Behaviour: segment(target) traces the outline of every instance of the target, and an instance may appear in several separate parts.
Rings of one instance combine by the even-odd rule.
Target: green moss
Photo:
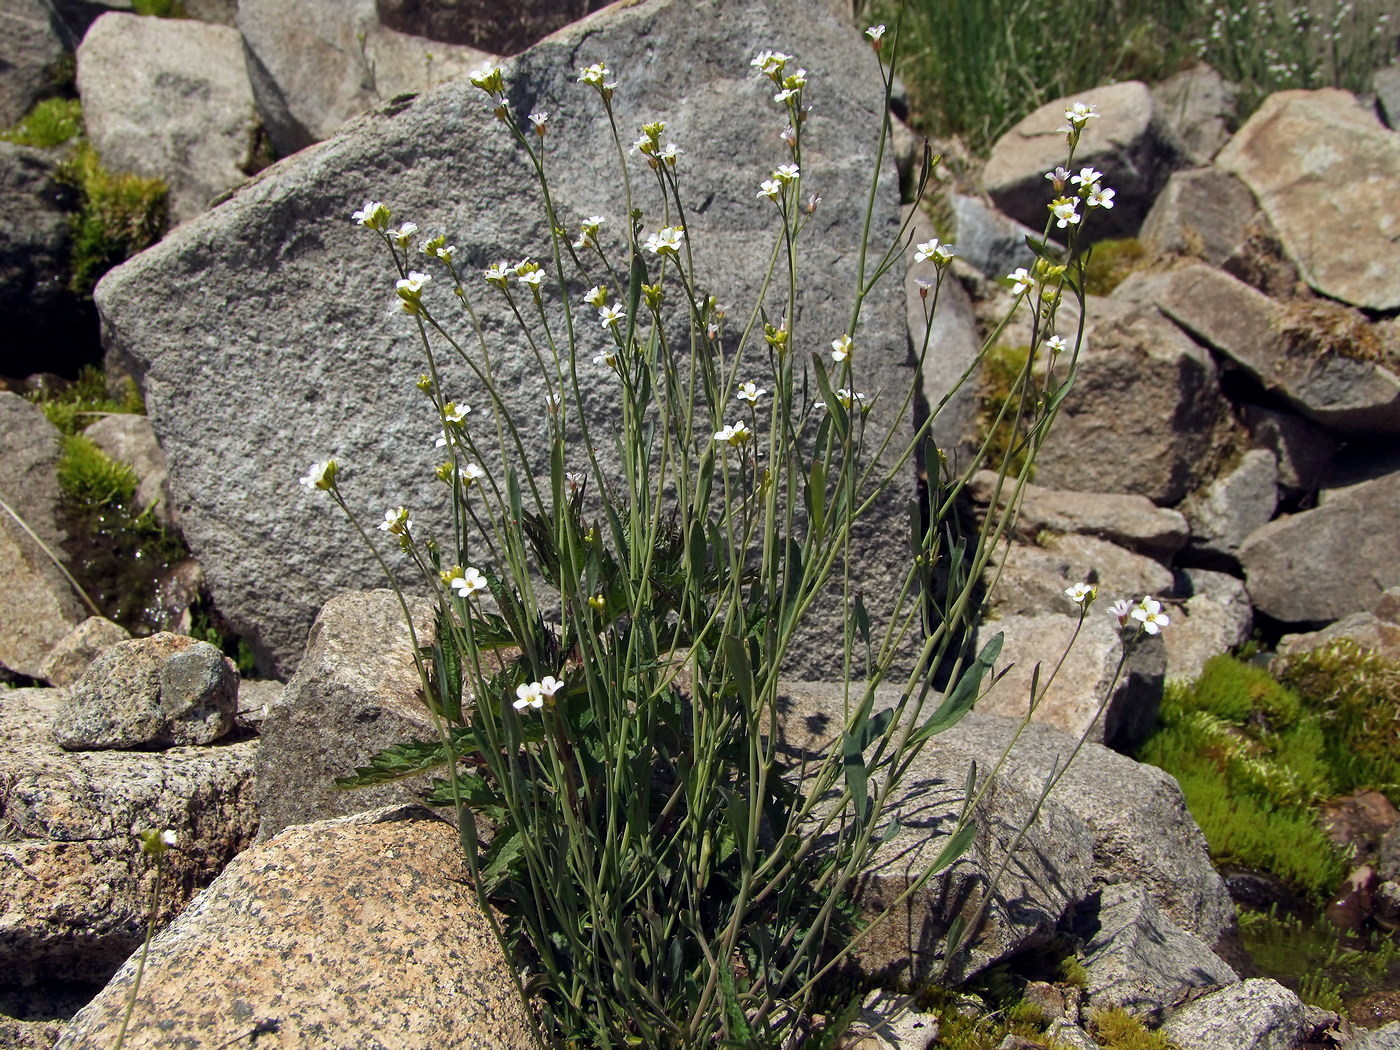
[[[1347,1001],[1400,983],[1400,943],[1382,931],[1374,930],[1362,933],[1351,944],[1340,944],[1337,930],[1323,915],[1307,919],[1276,912],[1243,910],[1239,914],[1240,939],[1261,974],[1275,979],[1297,992],[1306,1003],[1345,1014]]]
[[[997,470],[1006,461],[1009,474],[1018,476],[1026,469],[1029,450],[1026,441],[1030,405],[1020,411],[1022,418],[1017,420],[1019,404],[1028,385],[1027,376],[1030,347],[997,345],[989,348],[983,358],[980,376],[981,389],[978,440],[988,441],[987,466]]]
[[[152,17],[182,19],[187,17],[186,9],[182,0],[133,0],[132,9],[135,14]]]
[[[57,466],[57,475],[61,491],[68,498],[84,508],[104,507],[112,504],[127,505],[133,499],[137,486],[137,478],[131,467],[112,459],[84,435],[63,435],[61,453]]]
[[[60,169],[60,177],[78,189],[80,196],[79,210],[73,220],[72,274],[70,284],[74,291],[87,296],[104,273],[160,239],[168,224],[168,189],[163,181],[129,174],[116,174],[105,170],[89,143],[80,143]]]
[[[1148,261],[1146,249],[1136,238],[1095,242],[1089,255],[1084,277],[1084,289],[1088,294],[1104,296],[1109,294],[1132,273],[1143,268]]]
[[[1095,1010],[1089,1017],[1089,1031],[1098,1043],[1109,1050],[1175,1050],[1174,1046],[1162,1032],[1150,1030],[1137,1018],[1122,1009]]]
[[[81,104],[77,99],[63,98],[51,98],[40,102],[14,127],[0,132],[0,140],[27,146],[46,148],[58,146],[77,138],[83,131]]]
[[[103,414],[144,414],[144,403],[134,383],[128,378],[123,382],[120,397],[112,397],[108,391],[104,372],[92,366],[84,366],[74,382],[59,390],[46,390],[30,397],[39,404],[45,415],[63,434],[70,435],[79,433]]]

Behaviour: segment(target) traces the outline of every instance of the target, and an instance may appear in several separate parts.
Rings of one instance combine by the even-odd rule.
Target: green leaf
[[[370,759],[369,765],[357,768],[355,775],[336,778],[333,783],[337,790],[346,790],[374,786],[395,781],[446,765],[451,757],[447,748],[439,741],[411,741],[381,750]]]
[[[733,972],[728,960],[720,959],[717,964],[719,968],[719,980],[725,1011],[727,1034],[726,1044],[736,1046],[754,1046],[754,1032],[750,1026],[739,1002]]]
[[[863,601],[863,595],[858,591],[854,596],[853,607],[853,612],[856,628],[864,646],[869,652],[870,644],[870,618],[869,613]]]
[[[955,726],[973,706],[979,695],[982,680],[1000,654],[1004,641],[1004,632],[998,632],[985,645],[973,663],[966,668],[957,683],[930,717],[910,739],[910,745],[916,745]]]
[[[976,825],[969,822],[950,837],[928,869],[930,873],[936,874],[944,870],[962,857],[974,840],[976,833]]]
[[[808,478],[808,483],[804,493],[804,501],[809,521],[809,532],[814,535],[820,535],[824,529],[826,506],[826,470],[824,461],[817,455],[813,460]]]
[[[1060,260],[1045,241],[1038,239],[1030,235],[1026,235],[1024,239],[1027,247],[1039,258],[1044,260],[1049,264],[1059,266]]]
[[[737,688],[741,700],[747,710],[752,710],[755,700],[756,689],[750,660],[742,640],[730,634],[722,636],[721,643],[729,676]]]
[[[884,709],[864,722],[854,731],[843,734],[842,745],[843,763],[846,782],[852,796],[858,818],[863,822],[868,817],[870,802],[867,790],[868,780],[868,770],[865,763],[863,752],[873,740],[884,734],[894,714],[893,709]]]
[[[487,853],[486,863],[481,870],[482,886],[488,894],[493,892],[498,886],[511,873],[514,866],[521,856],[525,846],[525,839],[518,826],[511,824],[499,829]]]

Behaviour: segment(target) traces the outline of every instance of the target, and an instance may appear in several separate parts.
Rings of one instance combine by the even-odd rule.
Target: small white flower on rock
[[[299,479],[301,485],[310,490],[318,489],[323,490],[329,490],[334,487],[338,467],[334,459],[329,459],[312,464],[307,475]]]
[[[1154,636],[1164,627],[1169,626],[1170,620],[1168,616],[1162,612],[1162,606],[1160,602],[1149,596],[1145,596],[1131,611],[1130,616],[1141,623],[1143,632]]]
[[[751,381],[746,381],[741,383],[736,396],[740,400],[755,404],[761,396],[767,393],[766,389],[757,387],[755,383]]]
[[[458,597],[469,598],[478,593],[488,589],[488,582],[484,575],[475,567],[468,566],[462,574],[452,580],[451,586],[457,593]]]
[[[1065,589],[1064,593],[1075,605],[1086,605],[1092,602],[1097,595],[1097,586],[1086,582],[1079,582]]]
[[[831,355],[834,361],[839,363],[845,361],[850,357],[853,350],[853,342],[849,334],[844,334],[831,342]]]

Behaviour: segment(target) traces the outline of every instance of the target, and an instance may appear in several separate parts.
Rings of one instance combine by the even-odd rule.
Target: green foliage
[[[1099,1045],[1107,1050],[1175,1050],[1174,1046],[1162,1032],[1148,1029],[1140,1019],[1120,1008],[1092,1011],[1088,1023],[1089,1031]]]
[[[187,17],[185,5],[181,0],[133,0],[132,7],[133,12],[138,15],[162,18],[182,19]]]
[[[160,239],[168,224],[168,189],[163,181],[130,174],[113,174],[102,166],[94,149],[85,142],[79,144],[60,169],[60,176],[80,192],[79,210],[73,218],[72,276],[70,283],[74,291],[87,296],[104,273]]]
[[[191,622],[188,635],[213,645],[233,661],[240,674],[245,677],[252,675],[255,669],[255,658],[251,648],[244,639],[219,626],[222,622],[203,597],[190,608]],[[188,555],[179,536],[162,533],[158,538],[167,545],[170,561]]]
[[[0,140],[27,146],[46,148],[61,145],[81,135],[83,131],[81,103],[78,99],[62,98],[51,98],[39,102],[31,110],[15,127],[0,132]]]
[[[1344,944],[1336,927],[1321,914],[1307,919],[1272,909],[1268,911],[1241,910],[1238,917],[1241,940],[1261,975],[1276,979],[1293,990],[1309,1004],[1345,1014],[1348,1001],[1383,988],[1400,986],[1400,942],[1383,930],[1366,931]]]
[[[1085,270],[1085,290],[1087,294],[1107,296],[1125,279],[1132,273],[1142,268],[1148,260],[1146,250],[1140,241],[1135,238],[1098,241],[1093,246]]]
[[[61,389],[44,390],[29,396],[39,405],[50,422],[66,435],[77,434],[103,414],[144,414],[144,404],[135,383],[128,377],[121,385],[121,397],[112,397],[107,388],[105,376],[101,369],[89,365],[83,367],[74,381]]]
[[[1138,758],[1169,771],[1179,781],[1192,814],[1204,831],[1213,858],[1219,863],[1232,863],[1271,872],[1314,898],[1326,897],[1345,875],[1347,862],[1314,821],[1312,804],[1338,790],[1328,760],[1324,721],[1304,706],[1295,693],[1276,682],[1263,670],[1223,655],[1209,660],[1197,683],[1171,682],[1164,696],[1159,730],[1141,747]]]
[[[1030,408],[1036,393],[1030,385],[1030,348],[1026,346],[1011,347],[1003,344],[991,347],[982,358],[978,441],[986,443],[988,463],[1005,464],[1008,474],[1019,476],[1028,471],[1027,480],[1033,480],[1034,472],[1030,459],[1027,436],[1034,417]]]
[[[57,466],[57,475],[61,491],[65,496],[86,508],[103,507],[112,504],[128,504],[134,496],[138,480],[130,466],[114,460],[82,434],[63,436],[61,454]]]

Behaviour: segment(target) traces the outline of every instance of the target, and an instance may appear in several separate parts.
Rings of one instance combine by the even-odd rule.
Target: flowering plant
[[[907,224],[872,256],[868,206],[851,321],[844,332],[798,332],[797,251],[822,198],[804,191],[808,72],[783,52],[761,51],[754,74],[771,81],[786,154],[758,184],[755,207],[772,209],[774,250],[749,322],[733,333],[723,306],[701,290],[681,186],[687,153],[651,121],[627,149],[613,102],[618,83],[604,61],[583,68],[577,81],[598,100],[618,156],[627,225],[610,233],[606,216],[588,216],[574,234],[552,201],[546,170],[553,116],[513,109],[503,69],[488,66],[470,77],[536,173],[549,238],[537,257],[469,272],[442,236],[413,249],[417,225],[392,226],[389,205],[369,200],[352,218],[379,236],[397,271],[394,300],[420,338],[429,369],[418,380],[440,427],[438,475],[453,510],[450,538],[422,538],[408,507],[390,507],[379,526],[419,572],[437,607],[434,637],[416,655],[438,738],[391,748],[342,784],[354,787],[439,768],[431,801],[454,808],[474,882],[548,1045],[790,1047],[808,1035],[828,977],[871,928],[849,899],[876,852],[898,832],[899,780],[920,749],[972,707],[1001,640],[971,659],[960,643],[977,610],[976,582],[1015,505],[974,538],[956,538],[949,525],[954,499],[990,444],[954,477],[928,441],[932,417],[909,429],[915,393],[862,390],[861,306],[875,284],[909,253],[930,275],[922,297],[928,322],[956,254],[953,245],[913,242]],[[779,682],[812,609],[835,602],[847,611],[841,639],[847,682],[842,725],[830,751],[794,760],[780,750]],[[1022,376],[1012,424],[1034,454],[1068,386],[1080,333],[1054,330],[1061,293],[1078,294],[1083,265],[1037,244],[1032,268],[1018,270],[1016,308],[1033,311],[1034,343],[1060,364]],[[892,498],[920,454],[933,471],[928,512],[911,515],[909,564],[886,627],[877,628],[849,571],[857,524],[878,501]],[[477,304],[484,294],[502,303],[550,390],[531,418],[548,421],[548,448],[533,457],[522,437],[523,416],[494,380],[491,339]],[[599,451],[614,441],[589,419],[581,376],[590,372],[616,385],[619,465],[608,467]],[[350,513],[335,460],[323,460],[301,482]],[[452,400],[443,355],[475,376],[478,413]],[[953,863],[972,838],[964,819],[923,878]],[[876,26],[867,34],[874,53],[894,56],[899,36]],[[876,710],[876,688],[885,681],[902,684],[895,707]],[[650,215],[633,180],[639,164],[652,185]],[[470,339],[454,335],[446,306],[461,307]],[[890,128],[880,127],[872,182],[879,177]],[[872,412],[880,397],[898,398],[888,423]],[[776,285],[783,313],[768,318],[764,299]],[[931,691],[936,670],[952,684],[943,698]],[[893,67],[880,66],[887,110]]]

